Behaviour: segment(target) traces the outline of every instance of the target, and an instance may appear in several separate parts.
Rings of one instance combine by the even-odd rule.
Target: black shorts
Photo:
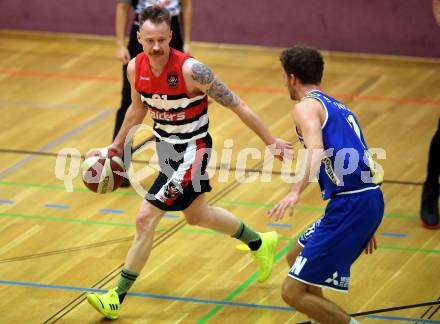
[[[212,145],[212,140],[209,134],[206,137],[183,144],[172,144],[156,139],[156,146],[157,154],[159,158],[160,172],[158,176],[144,198],[159,209],[167,211],[178,211],[186,209],[200,194],[211,191],[208,174],[206,168],[209,161]]]

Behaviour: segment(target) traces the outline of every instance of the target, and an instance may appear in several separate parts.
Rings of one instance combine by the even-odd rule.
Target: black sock
[[[240,225],[233,237],[238,239],[247,245],[252,250],[250,251],[254,251],[258,250],[262,243],[261,239],[259,234],[248,227],[243,223],[240,223]]]
[[[254,241],[248,243],[249,248],[253,251],[255,251],[259,249],[262,243],[262,241],[260,237],[258,240]]]
[[[128,293],[124,293],[119,295],[118,294],[120,304],[122,304],[123,301],[127,294]]]
[[[116,290],[118,294],[120,303],[122,303],[122,302],[127,294],[128,291],[131,287],[138,276],[138,274],[131,271],[125,268],[123,268]]]

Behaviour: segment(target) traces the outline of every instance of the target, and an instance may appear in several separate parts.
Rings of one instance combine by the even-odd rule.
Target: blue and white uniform
[[[382,181],[382,177],[370,155],[363,136],[354,114],[340,102],[318,90],[313,90],[305,97],[318,100],[327,114],[322,127],[323,142],[325,153],[318,176],[318,180],[324,200],[330,199],[323,216],[318,220],[299,238],[298,243],[304,247],[290,271],[289,276],[305,283],[330,288],[341,291],[348,291],[350,276],[350,266],[357,258],[361,254],[382,220],[384,209],[384,203],[382,193],[379,186]],[[304,144],[302,136],[298,134],[300,141]]]

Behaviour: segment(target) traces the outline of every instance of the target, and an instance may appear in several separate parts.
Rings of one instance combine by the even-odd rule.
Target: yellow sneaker
[[[265,282],[269,277],[272,271],[273,263],[275,255],[276,249],[277,244],[279,239],[278,235],[276,231],[264,233],[259,233],[262,241],[262,245],[260,247],[257,251],[251,251],[252,254],[259,267],[259,271],[258,282],[261,283]]]
[[[119,297],[116,291],[116,288],[110,290],[106,293],[102,294],[91,293],[87,295],[87,299],[90,305],[107,318],[113,320],[118,318],[120,306]]]

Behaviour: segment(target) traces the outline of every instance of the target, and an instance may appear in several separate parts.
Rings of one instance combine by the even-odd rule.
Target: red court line
[[[26,70],[8,69],[0,69],[0,74],[21,77],[40,77],[61,79],[74,80],[101,81],[116,83],[122,82],[120,78],[116,77],[97,76],[73,74],[67,74],[56,72],[46,72]],[[440,99],[407,98],[400,98],[381,96],[365,96],[342,93],[330,93],[330,95],[346,100],[360,100],[378,102],[387,102],[397,104],[406,104],[429,105],[440,106]],[[287,89],[280,87],[254,87],[230,84],[230,87],[236,91],[244,93],[253,93],[272,94],[287,95]]]

